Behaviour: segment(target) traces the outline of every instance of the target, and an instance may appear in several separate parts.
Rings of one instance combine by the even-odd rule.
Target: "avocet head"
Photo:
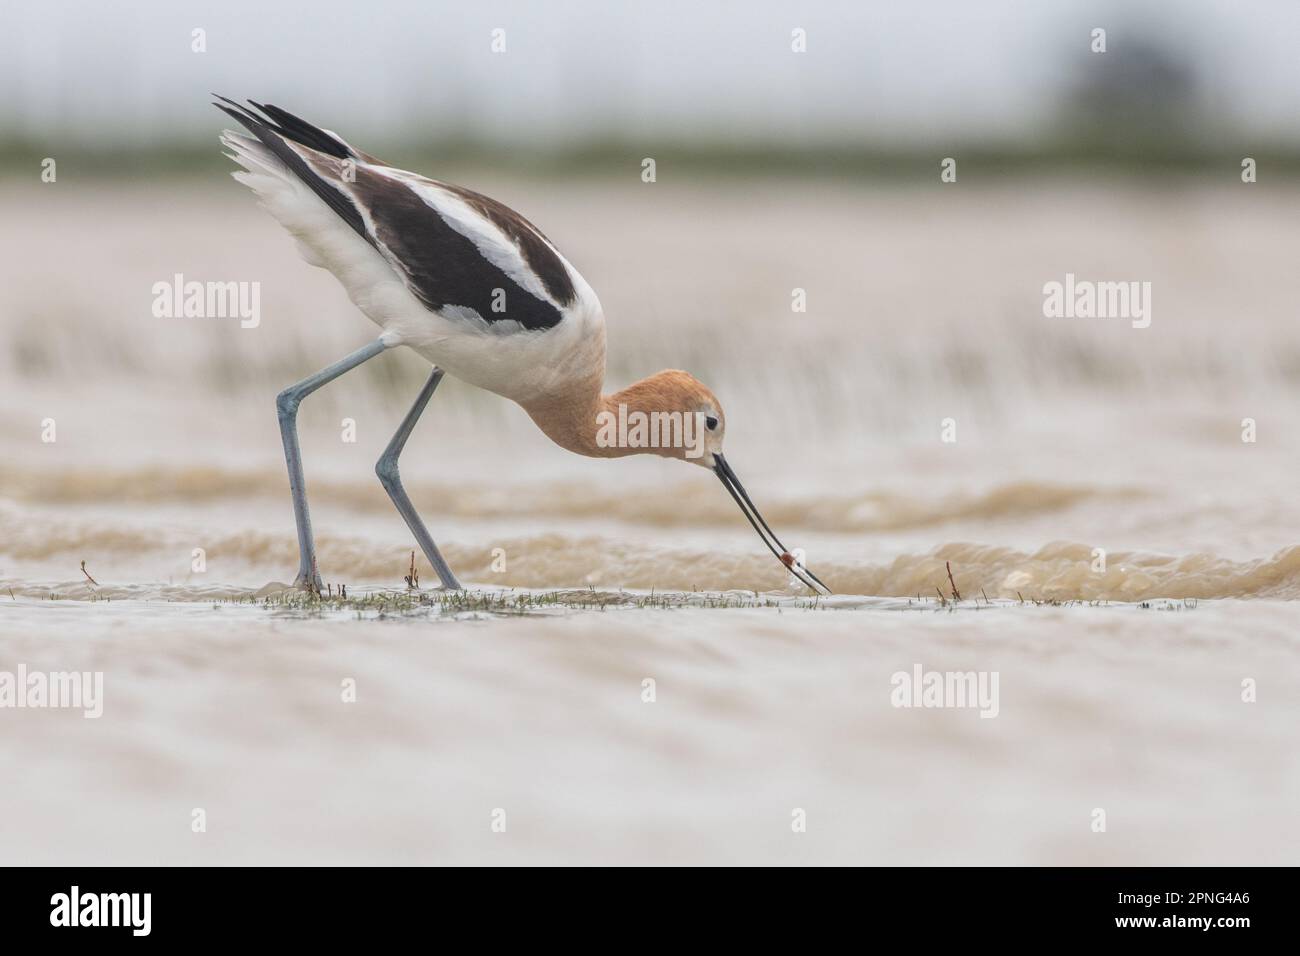
[[[682,447],[672,449],[669,455],[710,469],[716,475],[767,546],[788,570],[812,590],[830,594],[830,590],[782,544],[753,503],[733,468],[722,453],[727,422],[721,404],[708,387],[685,371],[666,370],[638,384],[647,387],[646,406],[681,415],[684,422]]]

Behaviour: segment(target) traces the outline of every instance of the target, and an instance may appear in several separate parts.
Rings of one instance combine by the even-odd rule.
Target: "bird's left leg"
[[[322,582],[316,567],[316,557],[310,517],[307,502],[301,454],[296,425],[296,415],[302,400],[317,389],[382,352],[393,344],[385,335],[317,373],[285,389],[277,395],[276,403],[289,477],[300,551],[300,567],[294,586],[319,592]]]
[[[439,551],[402,486],[398,466],[398,459],[410,434],[433,394],[444,374],[442,370],[435,367],[394,436],[376,464],[376,472],[385,489],[424,553],[445,589],[462,590],[461,585]]]

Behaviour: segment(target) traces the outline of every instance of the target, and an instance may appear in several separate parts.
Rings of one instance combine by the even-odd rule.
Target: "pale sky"
[[[1196,73],[1209,111],[1243,131],[1300,140],[1300,4],[1290,0],[1140,0],[1112,4],[1066,0],[953,0],[781,2],[777,0],[519,0],[515,2],[346,2],[319,0],[197,2],[72,0],[60,3],[12,3],[0,48],[0,133],[149,143],[211,135],[209,91],[273,102],[359,138],[433,137],[438,129],[461,129],[500,142],[536,143],[592,136],[736,136],[766,140],[942,141],[950,137],[1025,137],[1041,129],[1065,88],[1089,56],[1089,32],[1098,25],[1108,29],[1108,56],[1121,54],[1128,39],[1153,37]],[[791,53],[791,30],[807,30],[807,53]],[[492,29],[505,29],[506,53],[490,52]],[[207,52],[191,52],[191,30],[205,29]]]

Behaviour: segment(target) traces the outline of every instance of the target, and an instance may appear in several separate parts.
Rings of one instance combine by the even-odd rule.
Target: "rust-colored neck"
[[[679,405],[675,395],[684,373],[666,369],[612,394],[601,394],[602,379],[597,377],[578,383],[560,393],[521,404],[541,430],[558,445],[572,452],[590,457],[613,458],[645,453],[677,458],[682,457],[683,449],[670,447],[628,447],[598,441],[603,421],[619,420],[620,412],[625,418],[635,412],[649,414],[672,410]]]

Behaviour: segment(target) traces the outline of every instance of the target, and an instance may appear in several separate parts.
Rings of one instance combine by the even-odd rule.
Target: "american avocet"
[[[295,586],[320,589],[296,423],[297,408],[308,394],[389,348],[406,344],[433,364],[433,371],[376,466],[378,476],[445,588],[461,588],[401,485],[397,458],[445,372],[519,403],[548,438],[569,451],[596,458],[650,453],[707,466],[716,474],[769,549],[810,589],[830,591],[786,549],[758,512],[722,451],[726,418],[713,392],[686,372],[666,369],[611,395],[602,394],[605,366],[605,329],[602,308],[591,287],[536,227],[501,203],[469,190],[397,169],[351,146],[339,137],[274,106],[249,102],[249,108],[220,96],[217,105],[254,135],[224,131],[221,140],[244,170],[232,175],[255,191],[265,208],[297,239],[299,251],[309,263],[326,268],[341,281],[354,304],[384,330],[378,339],[278,394],[277,405],[299,540],[300,566]],[[645,422],[672,432],[671,441],[646,441]],[[631,440],[625,425],[634,420]]]

